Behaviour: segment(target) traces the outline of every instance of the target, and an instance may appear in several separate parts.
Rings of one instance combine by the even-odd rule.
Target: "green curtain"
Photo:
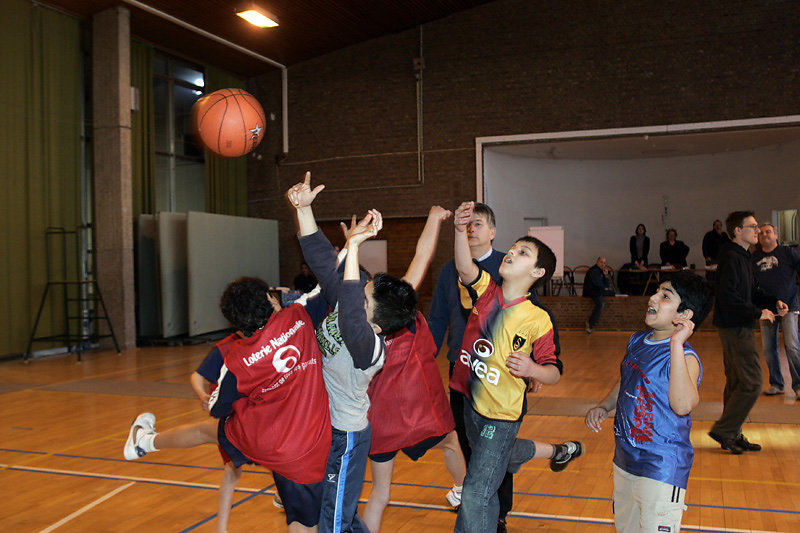
[[[151,46],[135,41],[131,41],[130,60],[131,85],[137,88],[138,98],[138,110],[132,113],[132,158],[133,224],[137,227],[135,223],[140,213],[153,214],[155,207],[155,140],[153,90],[153,64],[154,50]]]
[[[227,158],[221,158],[206,150],[205,154],[206,168],[206,212],[239,216],[247,216],[247,157]],[[244,88],[246,84],[243,80],[212,67],[206,67],[205,78],[206,94],[224,88]]]
[[[80,23],[76,19],[36,5],[27,0],[3,0],[0,4],[0,181],[0,233],[2,256],[0,265],[0,355],[20,353],[25,350],[48,276],[45,242],[46,227],[59,227],[73,231],[80,223],[82,69]],[[63,304],[46,306],[36,336],[62,334]],[[55,246],[51,262],[51,274],[55,280],[76,276],[77,260],[61,261],[63,250]]]

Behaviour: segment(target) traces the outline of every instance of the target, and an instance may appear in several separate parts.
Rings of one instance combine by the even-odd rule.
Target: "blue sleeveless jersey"
[[[614,463],[628,473],[660,481],[686,489],[690,469],[692,465],[694,452],[690,441],[691,415],[678,416],[670,407],[668,393],[670,369],[670,340],[650,341],[651,331],[633,333],[629,341],[626,354],[621,365],[621,382],[614,425],[616,444]],[[694,356],[701,363],[695,351],[687,341],[684,345],[685,354]],[[698,386],[702,377],[701,364]]]

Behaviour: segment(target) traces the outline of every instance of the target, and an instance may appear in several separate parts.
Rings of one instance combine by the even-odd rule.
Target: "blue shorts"
[[[284,507],[287,525],[293,522],[298,522],[307,527],[312,527],[318,525],[322,498],[323,482],[308,484],[300,484],[273,472],[276,488]]]
[[[406,447],[396,451],[369,455],[370,460],[379,463],[387,462],[395,458],[395,457],[399,451],[403,451],[408,457],[414,461],[416,461],[420,458],[429,450],[434,447],[446,438],[447,434],[439,436],[431,437],[411,446]]]

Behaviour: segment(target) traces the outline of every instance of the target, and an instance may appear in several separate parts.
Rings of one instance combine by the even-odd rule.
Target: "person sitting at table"
[[[630,239],[629,244],[631,260],[631,268],[645,268],[648,264],[648,257],[650,246],[650,239],[646,235],[646,228],[644,224],[641,223],[636,226],[635,234]]]
[[[586,326],[585,330],[587,334],[591,334],[595,325],[598,321],[604,307],[603,296],[611,296],[615,295],[615,291],[611,286],[610,272],[606,262],[606,258],[601,256],[597,258],[596,263],[587,272],[585,276],[584,281],[582,296],[592,298],[595,305],[590,317],[586,322]]]
[[[669,228],[666,233],[666,240],[660,244],[660,255],[662,266],[671,265],[676,268],[682,268],[687,266],[687,257],[689,252],[689,248],[683,241],[677,240],[677,231],[673,228]]]

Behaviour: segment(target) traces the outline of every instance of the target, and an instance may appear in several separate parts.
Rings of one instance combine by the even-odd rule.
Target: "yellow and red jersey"
[[[481,269],[480,276],[474,282],[461,286],[461,303],[470,313],[463,339],[459,357],[451,381],[451,388],[463,393],[470,399],[474,409],[484,417],[502,420],[519,420],[526,412],[526,393],[527,383],[523,379],[513,376],[506,365],[507,357],[513,352],[530,353],[535,362],[540,365],[553,364],[561,370],[561,364],[556,354],[554,339],[555,330],[547,312],[531,301],[530,294],[506,303],[500,285],[493,281],[488,273]]]

